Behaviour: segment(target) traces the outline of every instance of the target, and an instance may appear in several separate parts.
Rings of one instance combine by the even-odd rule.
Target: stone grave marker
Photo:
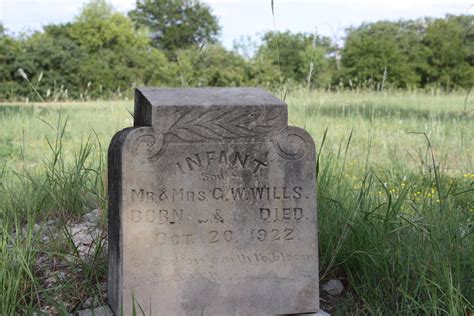
[[[108,290],[109,304],[116,315],[130,315],[134,304],[137,311],[153,315],[266,315],[317,312],[319,308],[318,255],[315,181],[315,147],[311,136],[302,129],[287,125],[287,104],[259,88],[197,88],[177,89],[143,88],[136,90],[135,102],[134,127],[124,129],[114,136],[109,149],[109,263]]]

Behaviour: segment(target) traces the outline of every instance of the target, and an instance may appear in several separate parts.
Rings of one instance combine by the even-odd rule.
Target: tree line
[[[446,92],[457,90],[470,91],[474,85],[474,15],[463,15],[403,21],[380,21],[346,29],[343,44],[338,40],[317,34],[284,32],[268,32],[262,35],[258,43],[249,40],[236,42],[232,50],[225,49],[218,41],[220,27],[217,19],[207,5],[197,0],[137,0],[135,9],[126,14],[117,12],[104,0],[93,0],[84,6],[80,14],[69,23],[46,25],[41,31],[13,37],[0,23],[0,100],[13,100],[22,98],[55,100],[108,98],[129,96],[134,86],[257,86],[273,89],[284,87],[304,87],[310,89],[364,89],[380,91],[390,89],[427,89]]]

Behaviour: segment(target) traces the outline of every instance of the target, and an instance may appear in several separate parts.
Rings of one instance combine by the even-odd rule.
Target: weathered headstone
[[[134,127],[125,129],[115,135],[109,149],[109,303],[115,313],[129,315],[133,308],[151,315],[254,315],[316,312],[319,307],[318,261],[315,178],[315,147],[311,136],[301,128],[287,126],[287,105],[264,90],[249,88],[171,89],[145,88],[136,90]]]

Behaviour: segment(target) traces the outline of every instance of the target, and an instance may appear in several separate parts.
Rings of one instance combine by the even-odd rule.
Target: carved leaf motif
[[[256,137],[264,135],[270,132],[279,123],[279,109],[265,109],[253,111],[238,109],[231,110],[219,109],[201,112],[191,111],[183,111],[164,134],[173,135],[183,141],[188,142],[197,142],[207,140],[218,140]]]

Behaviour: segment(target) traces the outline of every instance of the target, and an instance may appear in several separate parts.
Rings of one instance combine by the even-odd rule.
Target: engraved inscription
[[[224,180],[224,172],[221,168],[221,172],[218,174],[212,174],[204,172],[201,175],[201,179],[205,181],[210,180],[212,181],[217,180]]]
[[[256,239],[256,240],[263,241],[289,241],[294,240],[294,231],[292,228],[288,228],[280,229],[272,228],[274,229],[263,229],[253,230],[251,231],[252,237],[253,240],[255,235]]]
[[[209,243],[216,243],[220,241],[231,242],[233,239],[233,231],[231,230],[226,230],[222,232],[214,231],[210,231],[209,234]]]
[[[316,256],[312,254],[300,253],[292,253],[280,251],[278,252],[238,252],[232,255],[226,255],[206,257],[181,256],[177,257],[156,257],[152,256],[141,258],[131,258],[131,261],[134,267],[139,268],[152,268],[156,266],[167,267],[172,267],[179,266],[184,268],[189,267],[194,267],[205,268],[210,265],[223,264],[257,264],[262,263],[266,264],[283,263],[283,264],[301,261],[311,261],[316,259]]]
[[[156,192],[143,189],[139,188],[140,189],[131,189],[131,202],[150,202],[159,203],[161,202],[190,201],[194,202],[199,201],[204,201],[206,198],[206,191],[201,191],[185,190],[182,188],[162,189]]]
[[[298,185],[288,186],[269,186],[263,185],[254,187],[212,187],[205,190],[198,191],[182,188],[161,188],[154,191],[142,188],[131,188],[130,193],[130,199],[134,207],[129,211],[131,220],[135,224],[144,225],[155,225],[147,227],[160,227],[160,231],[155,231],[153,235],[140,237],[146,244],[170,247],[180,247],[192,246],[196,244],[208,244],[209,246],[239,243],[258,242],[291,243],[302,240],[294,226],[300,222],[307,222],[310,218],[304,208],[291,203],[306,198],[303,187]],[[208,203],[209,199],[218,202],[222,208],[204,210],[197,206],[196,202]],[[244,217],[256,223],[257,227],[253,226],[246,229],[236,229],[235,225]],[[274,201],[278,207],[250,206],[257,201]],[[184,225],[184,229],[175,230],[172,225],[193,224],[198,224],[199,230],[190,230]],[[228,201],[244,201],[250,203],[247,208],[242,204],[237,208]],[[157,204],[161,206],[152,207]]]
[[[265,153],[260,157],[256,157],[255,153],[250,154],[237,151],[229,152],[226,150],[221,150],[219,151],[210,151],[195,153],[186,157],[175,163],[178,171],[182,174],[186,174],[196,170],[201,170],[205,168],[215,168],[222,167],[231,168],[236,167],[250,171],[254,174],[257,174],[262,168],[269,167],[265,157],[269,154]],[[204,177],[208,178],[203,180],[209,180],[209,175],[205,175],[205,172],[200,174]],[[222,169],[220,175],[223,179]]]
[[[273,209],[267,208],[260,208],[259,217],[262,221],[271,221],[276,222],[286,220],[293,220],[298,221],[303,219],[304,213],[302,208],[296,207],[294,208],[277,208]]]
[[[155,191],[147,190],[140,188],[135,188],[130,190],[130,198],[131,202],[148,203],[153,203],[158,204],[166,202],[204,202],[210,200],[234,200],[239,201],[279,200],[285,201],[290,200],[298,200],[304,197],[303,187],[299,186],[290,187],[264,186],[256,187],[216,187],[206,190],[186,190],[183,188],[174,188],[162,189]]]
[[[156,243],[159,245],[171,244],[172,245],[193,245],[196,239],[192,234],[176,234],[163,232],[159,232],[157,233],[156,234]]]
[[[291,188],[283,187],[233,187],[226,189],[217,187],[212,190],[212,198],[216,200],[246,200],[250,201],[255,200],[255,201],[262,200],[297,200],[302,198],[302,187],[296,187]]]
[[[216,211],[208,217],[203,219],[199,219],[198,222],[200,224],[223,224],[224,222],[224,217],[222,213],[222,210],[218,209],[216,209]]]
[[[177,224],[181,224],[183,220],[183,209],[176,209],[170,210],[164,209],[156,210],[152,209],[148,210],[143,210],[133,209],[131,212],[131,216],[132,222],[137,223],[144,222],[155,223],[160,225],[165,224],[171,224],[169,225]]]
[[[233,255],[225,256],[195,257],[187,257],[161,258],[157,257],[143,258],[132,258],[131,260],[136,271],[131,278],[131,287],[136,288],[144,286],[151,286],[164,281],[172,281],[198,279],[202,279],[211,281],[216,280],[232,280],[244,278],[238,272],[228,272],[217,271],[213,268],[218,264],[230,267],[236,264],[250,266],[289,265],[300,262],[314,262],[318,259],[314,254],[306,253],[270,252],[241,252]],[[162,272],[156,269],[156,266],[167,267],[182,267],[180,268],[173,268],[172,272]],[[137,271],[146,270],[152,271],[152,277],[145,277]],[[196,267],[197,269],[190,270],[186,267]]]

